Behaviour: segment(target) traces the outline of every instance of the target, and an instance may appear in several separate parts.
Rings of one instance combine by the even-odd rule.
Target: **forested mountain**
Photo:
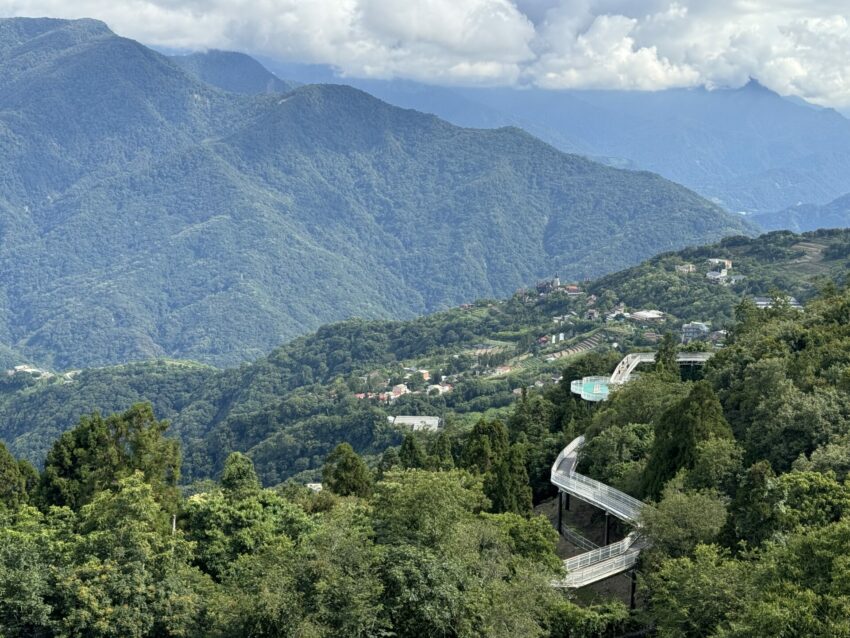
[[[352,317],[406,317],[490,295],[503,295],[543,275],[582,277],[613,271],[655,253],[746,231],[747,225],[689,191],[654,175],[616,170],[558,151],[517,129],[475,130],[458,128],[429,115],[392,107],[356,90],[340,86],[304,86],[286,94],[248,95],[221,90],[198,77],[226,85],[229,76],[196,59],[191,74],[167,57],[113,34],[99,21],[0,20],[0,238],[0,343],[39,364],[63,368],[172,356],[225,365],[258,356],[283,341],[329,321]]]
[[[255,59],[242,53],[216,50],[183,55],[169,56],[172,61],[204,82],[228,91],[249,94],[272,93],[287,93],[297,87],[297,83],[282,80],[269,71]]]
[[[804,303],[829,281],[844,282],[850,269],[850,230],[797,234],[778,232],[752,239],[733,237],[719,244],[660,255],[636,267],[582,285],[585,294],[523,292],[503,301],[487,301],[407,321],[350,321],[324,326],[314,333],[285,344],[251,364],[225,370],[181,362],[161,361],[83,370],[77,374],[52,376],[21,372],[0,378],[0,438],[18,455],[40,465],[52,441],[92,409],[107,413],[122,411],[139,401],[151,401],[157,417],[172,420],[171,433],[182,442],[184,481],[216,476],[230,451],[246,452],[253,460],[264,483],[274,484],[291,477],[314,478],[326,454],[338,443],[348,440],[360,454],[375,455],[399,440],[399,430],[386,422],[389,414],[439,415],[462,430],[476,415],[505,409],[517,399],[514,391],[525,385],[550,384],[582,352],[594,349],[614,362],[630,347],[655,347],[644,335],[669,331],[677,333],[685,321],[707,321],[717,330],[734,326],[736,308],[746,297],[793,295]],[[711,258],[732,260],[731,273],[744,279],[728,286],[710,283],[706,276]],[[667,312],[666,322],[643,325],[621,320],[624,312],[649,308]],[[453,390],[433,396],[427,392],[430,385],[410,372],[423,369],[445,378]],[[390,403],[376,398],[398,384],[408,384],[420,393],[403,396]],[[581,368],[565,375],[564,393],[569,394],[569,381],[595,371]],[[540,346],[555,331],[568,339],[559,345]],[[694,264],[695,272],[677,273],[676,266]],[[574,356],[567,350],[590,340],[592,345],[577,349]]]
[[[519,126],[566,152],[578,153],[619,166],[649,170],[688,187],[732,211],[776,211],[802,202],[824,204],[850,190],[850,121],[837,112],[778,95],[754,80],[738,89],[673,89],[649,92],[604,90],[478,89],[431,87],[405,80],[385,81],[347,77],[333,80],[333,73],[323,68],[280,65],[271,60],[263,60],[271,69],[291,74],[286,76],[310,82],[312,77],[351,84],[393,104],[429,112],[464,126]]]
[[[850,287],[827,286],[801,311],[779,302],[767,310],[742,302],[727,343],[692,380],[675,364],[676,344],[664,338],[655,364],[594,407],[568,392],[569,381],[522,393],[501,418],[478,418],[472,427],[418,435],[411,433],[368,464],[345,442],[323,455],[321,492],[291,483],[264,490],[248,455],[229,453],[217,477],[179,490],[182,454],[148,405],[135,405],[120,414],[87,416],[53,442],[41,472],[0,448],[0,632],[9,638],[80,636],[300,637],[398,636],[585,638],[629,635],[817,638],[850,634],[847,556],[850,552],[850,349]],[[639,520],[638,609],[630,611],[614,594],[564,592],[554,586],[569,567],[558,559],[574,553],[533,505],[551,497],[550,465],[567,441],[583,434],[581,470],[644,501]],[[564,376],[611,372],[617,358],[594,353],[566,366]],[[574,501],[564,514],[572,524],[582,506]],[[630,531],[617,525],[615,537]],[[585,518],[583,532],[595,526]]]
[[[850,226],[850,194],[846,194],[824,205],[803,204],[789,207],[780,211],[755,215],[750,219],[758,226],[767,230],[787,229],[799,232],[821,228],[845,228]]]

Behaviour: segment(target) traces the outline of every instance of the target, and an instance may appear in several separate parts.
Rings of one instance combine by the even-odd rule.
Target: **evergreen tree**
[[[476,424],[468,436],[462,452],[462,464],[465,468],[477,471],[482,474],[490,471],[506,457],[509,447],[509,439],[507,430],[500,420],[489,421],[481,418]]]
[[[528,516],[532,510],[532,493],[526,468],[526,454],[523,445],[512,445],[505,457],[495,464],[485,481],[485,492],[492,504],[492,511],[499,513],[508,512]]]
[[[688,396],[675,404],[662,414],[655,426],[655,437],[649,460],[644,476],[644,492],[657,500],[665,483],[673,477],[682,468],[691,469],[697,459],[699,443],[712,438],[732,438],[731,429],[724,416],[719,400],[708,382],[702,381],[695,384]]]
[[[394,447],[390,447],[385,450],[378,465],[378,478],[382,479],[384,474],[396,467],[400,467],[401,463],[398,449]]]
[[[233,452],[227,457],[221,479],[221,485],[224,490],[238,498],[243,498],[259,491],[261,485],[254,469],[253,463],[249,457],[239,452]]]
[[[399,461],[402,467],[408,469],[425,469],[428,465],[428,457],[418,437],[413,433],[407,433],[405,436],[399,451]]]
[[[119,479],[129,477],[137,471],[141,471],[145,482],[151,486],[158,501],[174,512],[177,506],[180,459],[178,442],[164,437],[168,425],[168,421],[156,421],[151,404],[136,404],[125,412],[104,418],[98,413],[82,417],[76,427],[62,435],[48,454],[38,489],[40,501],[45,505],[68,506],[76,510],[90,501],[97,491],[115,488]]]
[[[669,375],[679,377],[679,369],[677,360],[678,344],[677,340],[672,332],[666,332],[663,336],[659,344],[656,355],[655,364],[656,371]]]
[[[27,484],[28,476],[21,473],[21,465],[8,451],[5,445],[0,441],[0,503],[8,507],[13,509],[27,501]]]
[[[364,462],[348,443],[340,443],[327,458],[322,473],[323,486],[336,494],[343,496],[353,495],[360,497],[366,497],[371,493],[372,485],[371,473]]]
[[[451,441],[448,435],[442,430],[433,440],[430,452],[431,462],[432,467],[439,470],[449,470],[455,467],[451,446]]]

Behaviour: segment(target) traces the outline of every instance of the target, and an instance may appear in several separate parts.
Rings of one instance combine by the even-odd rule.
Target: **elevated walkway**
[[[587,377],[571,382],[571,392],[579,395],[584,399],[590,401],[602,401],[607,400],[611,386],[619,386],[629,382],[632,374],[641,363],[654,363],[657,356],[655,352],[628,353],[619,363],[610,377],[599,376]],[[713,356],[714,352],[682,352],[677,354],[677,362],[681,365],[702,365]]]
[[[585,440],[582,436],[573,440],[558,456],[552,466],[551,481],[559,490],[597,507],[609,514],[637,527],[644,503],[616,489],[576,472],[575,468],[578,462],[578,454]],[[558,587],[579,588],[627,571],[634,567],[644,543],[636,530],[627,536],[623,540],[590,550],[564,561],[566,576],[553,584]]]

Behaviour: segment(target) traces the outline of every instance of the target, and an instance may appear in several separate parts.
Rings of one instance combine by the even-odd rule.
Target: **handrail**
[[[612,557],[625,553],[632,545],[636,539],[636,534],[632,533],[627,536],[622,540],[608,545],[597,548],[571,558],[565,560],[564,564],[568,572],[607,560]]]
[[[574,439],[558,454],[551,468],[551,482],[561,490],[599,507],[608,513],[636,526],[640,526],[640,511],[646,504],[621,491],[575,471],[580,451],[585,441],[584,435]],[[576,588],[599,581],[627,570],[634,566],[640,551],[635,545],[640,536],[638,532],[632,532],[622,540],[602,547],[595,548],[563,561],[566,572],[564,579],[554,582],[553,586]],[[575,543],[582,548],[587,546],[580,543]]]
[[[561,535],[566,538],[569,542],[578,547],[585,550],[593,550],[598,548],[598,545],[582,535],[576,530],[567,525],[562,525],[560,531]]]
[[[562,580],[552,582],[553,586],[565,588],[579,588],[600,581],[628,570],[636,565],[640,550],[631,550],[604,561],[568,572]]]

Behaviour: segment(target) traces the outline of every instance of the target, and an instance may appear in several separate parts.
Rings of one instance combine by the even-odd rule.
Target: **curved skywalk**
[[[578,462],[578,454],[584,442],[584,437],[580,436],[572,441],[556,458],[551,471],[551,481],[559,490],[595,506],[620,519],[637,527],[640,521],[640,513],[645,504],[623,492],[576,472],[575,468]],[[637,561],[640,550],[644,545],[636,530],[620,541],[582,553],[563,562],[567,572],[565,578],[554,583],[558,587],[576,588],[585,586],[631,569]]]

